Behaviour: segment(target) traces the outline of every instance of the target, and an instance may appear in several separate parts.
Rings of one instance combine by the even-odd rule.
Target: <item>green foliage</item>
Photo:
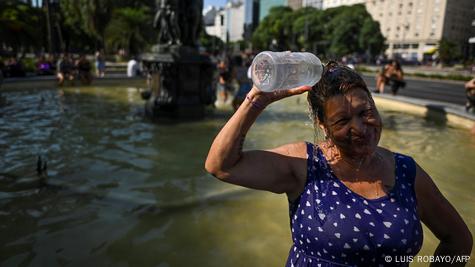
[[[295,50],[306,50],[326,54],[329,58],[338,57],[354,53],[367,54],[370,56],[374,56],[382,52],[384,48],[384,38],[380,31],[379,23],[373,20],[371,16],[363,5],[345,6],[323,10],[319,10],[312,8],[304,8],[294,11],[285,7],[281,7],[273,8],[260,24],[254,33],[252,39],[254,47],[258,49]],[[277,43],[274,48],[272,45],[274,39]]]
[[[22,61],[23,66],[25,71],[28,72],[32,73],[36,71],[36,62],[34,58],[24,58]]]
[[[438,52],[441,63],[445,65],[451,64],[452,62],[461,58],[461,52],[459,47],[457,44],[446,39],[442,39],[439,44]]]
[[[279,6],[271,9],[268,16],[264,18],[257,28],[253,34],[252,38],[252,42],[255,48],[260,49],[269,49],[272,45],[274,49],[280,50],[289,47],[289,40],[292,25],[291,21],[292,15],[292,10],[288,7]]]
[[[38,48],[44,45],[43,38],[45,32],[44,29],[37,26],[43,24],[45,20],[45,17],[43,13],[40,9],[34,8],[18,0],[4,0],[0,2],[0,46],[12,47],[16,53],[20,50],[25,51],[23,50]]]
[[[207,34],[205,30],[201,31],[199,41],[202,47],[204,47],[207,52],[213,52],[220,51],[224,49],[224,42],[219,38],[218,37]]]
[[[110,0],[63,0],[61,3],[61,11],[65,26],[70,30],[74,31],[79,34],[88,36],[90,39],[94,40],[97,46],[104,46],[104,32],[111,18],[112,12],[114,5],[114,1]]]
[[[151,20],[152,20],[152,16],[148,7],[134,8],[127,7],[123,8],[118,8],[114,10],[112,18],[105,31],[106,45],[109,49],[116,50],[123,48],[130,54],[135,54],[140,52],[143,48],[147,46],[147,40],[149,40],[152,34],[151,30],[147,31],[146,29],[152,29]]]
[[[61,0],[61,13],[64,23],[64,30],[69,38],[69,42],[73,45],[77,42],[82,43],[85,39],[86,43],[80,46],[84,49],[91,50],[102,48],[113,50],[119,48],[123,48],[133,53],[145,48],[152,40],[150,35],[153,30],[151,24],[153,10],[155,1],[153,0]]]

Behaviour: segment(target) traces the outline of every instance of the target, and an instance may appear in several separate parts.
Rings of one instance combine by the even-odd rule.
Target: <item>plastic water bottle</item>
[[[316,84],[320,80],[323,70],[323,66],[319,58],[314,55],[314,54],[306,52],[277,52],[265,51],[258,54],[254,59],[251,66],[251,76],[255,86],[262,91],[270,92],[274,90],[289,89],[305,85],[312,86]]]

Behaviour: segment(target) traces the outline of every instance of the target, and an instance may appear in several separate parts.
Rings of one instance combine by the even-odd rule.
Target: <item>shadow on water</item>
[[[432,124],[436,123],[439,127],[446,127],[448,121],[447,116],[447,112],[446,112],[444,107],[439,105],[435,105],[429,104],[430,105],[426,105],[427,111],[425,115],[425,119],[427,123],[428,122]]]

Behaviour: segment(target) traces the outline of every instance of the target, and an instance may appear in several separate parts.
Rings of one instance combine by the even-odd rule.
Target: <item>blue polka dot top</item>
[[[417,212],[417,205],[414,188],[414,184],[416,168],[414,160],[408,156],[394,153],[396,169],[394,186],[385,196],[375,199],[367,199],[352,191],[334,175],[321,150],[308,142],[307,147],[307,180],[304,190],[297,200],[290,204],[290,215],[293,244],[290,250],[286,266],[310,266],[314,267],[335,266],[408,266],[408,263],[388,262],[386,256],[399,257],[417,254],[422,245],[423,235],[421,224]]]

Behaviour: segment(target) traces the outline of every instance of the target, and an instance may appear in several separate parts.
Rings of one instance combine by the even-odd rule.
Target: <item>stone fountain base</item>
[[[158,46],[152,53],[141,54],[140,59],[145,69],[149,74],[149,82],[150,92],[146,101],[145,108],[146,114],[155,119],[165,118],[180,119],[199,119],[204,117],[205,112],[205,107],[214,103],[215,97],[215,93],[212,86],[215,67],[209,57],[204,55],[200,55],[195,49],[178,46],[174,47],[172,46],[162,47]]]

